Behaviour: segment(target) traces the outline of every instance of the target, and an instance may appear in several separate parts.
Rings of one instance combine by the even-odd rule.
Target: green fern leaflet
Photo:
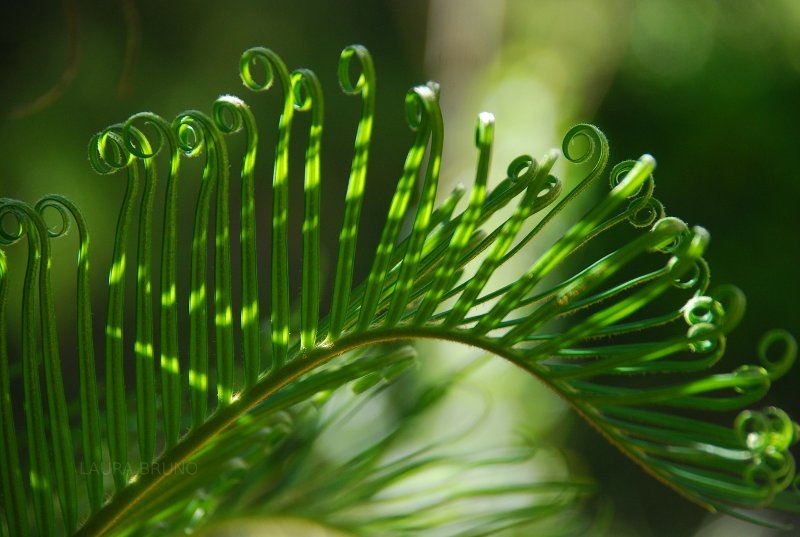
[[[92,167],[101,174],[126,174],[109,277],[101,379],[97,375],[89,268],[89,229],[78,207],[56,194],[31,205],[0,199],[0,404],[3,511],[0,535],[154,535],[201,527],[234,509],[225,495],[232,490],[256,504],[292,511],[292,503],[278,485],[280,469],[301,451],[295,444],[315,428],[306,414],[324,403],[325,395],[345,385],[369,393],[418,359],[404,341],[426,338],[467,344],[508,360],[545,383],[633,461],[680,494],[709,509],[756,521],[761,508],[800,513],[800,499],[791,448],[798,438],[798,425],[781,409],[749,410],[793,364],[797,344],[784,330],[768,332],[758,348],[759,364],[724,370],[725,338],[743,315],[744,297],[732,286],[708,291],[710,274],[703,256],[709,233],[668,215],[654,196],[654,159],[648,155],[607,168],[610,153],[605,136],[594,125],[577,125],[564,136],[562,156],[586,176],[567,194],[551,171],[559,155],[552,150],[539,159],[521,155],[508,166],[507,177],[493,185],[488,179],[495,127],[492,114],[480,113],[476,128],[477,161],[472,192],[457,188],[436,208],[444,131],[437,84],[417,85],[406,95],[407,122],[414,135],[366,281],[354,286],[354,270],[375,109],[375,71],[368,51],[357,44],[343,50],[338,67],[342,91],[362,101],[333,279],[323,287],[320,245],[322,170],[323,93],[316,75],[305,68],[290,72],[274,51],[253,47],[242,55],[239,74],[249,91],[282,93],[283,100],[274,149],[271,237],[257,236],[256,215],[266,210],[254,192],[265,167],[256,157],[263,146],[251,108],[238,97],[224,96],[214,102],[210,114],[190,109],[170,121],[151,113],[140,113],[95,135],[88,148]],[[379,535],[393,527],[412,535],[442,523],[435,507],[383,518],[338,520],[333,495],[362,506],[401,475],[441,460],[424,449],[392,465],[378,461],[386,446],[380,443],[353,458],[336,476],[337,494],[307,493],[308,505],[294,511],[366,535]],[[585,482],[567,480],[553,485],[561,493],[548,496],[546,484],[520,483],[480,488],[461,494],[471,497],[529,494],[540,510],[510,509],[478,517],[456,535],[484,535],[525,524],[590,493]],[[77,347],[62,361],[51,284],[51,242],[65,235],[72,221],[78,232]],[[302,248],[289,248],[289,142],[304,111],[309,117],[303,188]],[[553,241],[551,221],[594,181],[610,178],[611,190]],[[6,299],[11,281],[22,288],[20,356],[8,356]],[[191,227],[178,218],[178,199],[199,182],[191,244],[180,244],[178,230]],[[541,253],[510,280],[501,269],[535,238]],[[227,137],[245,136],[240,179],[231,177]],[[78,412],[70,416],[62,370],[78,367]],[[9,273],[5,247],[27,242],[26,273]],[[290,255],[302,258],[302,292],[293,305],[289,281]],[[164,205],[161,256],[153,256],[155,208]],[[527,456],[519,452],[472,463],[472,467],[509,465]],[[186,177],[181,164],[187,156],[204,159],[202,178]],[[188,289],[178,274],[180,257],[191,259]],[[410,413],[424,411],[444,388],[434,388]],[[332,288],[330,312],[321,315],[322,288]],[[135,272],[135,306],[126,305],[126,287]],[[232,215],[231,192],[240,188],[240,215]],[[57,229],[48,226],[43,215],[53,211],[62,219]],[[270,247],[269,271],[257,254],[265,243]],[[617,249],[597,250],[616,234]],[[132,359],[136,376],[125,375]]]

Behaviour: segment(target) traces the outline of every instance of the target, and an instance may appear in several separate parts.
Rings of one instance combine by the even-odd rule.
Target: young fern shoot
[[[800,513],[792,446],[798,438],[798,425],[778,407],[748,411],[793,364],[797,344],[785,330],[769,331],[758,348],[760,364],[719,370],[727,336],[743,314],[744,297],[730,285],[709,292],[709,269],[703,258],[709,232],[670,216],[653,196],[655,160],[649,155],[608,168],[607,138],[593,125],[580,124],[567,131],[561,153],[570,164],[589,171],[562,197],[562,182],[551,173],[560,152],[551,150],[538,160],[524,154],[508,166],[507,177],[494,184],[489,176],[496,119],[486,111],[478,116],[475,135],[477,165],[471,193],[459,186],[436,208],[444,130],[437,83],[414,86],[405,98],[406,118],[413,137],[368,275],[361,285],[352,284],[375,111],[375,69],[367,49],[352,44],[341,53],[338,69],[341,90],[362,100],[333,278],[330,313],[322,318],[321,240],[323,93],[316,75],[306,68],[290,72],[277,53],[259,46],[243,53],[238,71],[246,88],[258,93],[279,89],[283,104],[274,139],[269,280],[259,262],[256,215],[265,209],[254,188],[264,173],[256,155],[263,140],[253,113],[242,99],[227,94],[213,102],[210,114],[190,109],[169,120],[147,111],[97,133],[89,144],[90,163],[99,174],[126,173],[108,282],[103,379],[96,377],[90,292],[88,226],[80,210],[66,198],[51,195],[32,205],[0,198],[0,449],[3,501],[0,535],[128,535],[165,533],[203,526],[224,515],[226,493],[239,486],[255,492],[278,468],[265,464],[301,429],[297,409],[350,382],[359,393],[383,378],[391,378],[417,358],[407,347],[380,353],[382,343],[428,338],[471,345],[505,359],[541,380],[627,456],[670,488],[706,508],[754,520],[760,508]],[[77,350],[80,420],[69,420],[66,400],[51,286],[51,242],[65,235],[72,220],[78,229]],[[304,169],[302,248],[289,249],[289,183],[289,150],[296,111],[310,115]],[[606,175],[611,189],[550,245],[542,232],[582,192]],[[10,283],[22,280],[21,356],[8,356],[5,304]],[[187,183],[182,158],[204,157],[192,224],[178,220],[178,207]],[[541,251],[510,280],[492,287],[502,268],[536,239]],[[161,260],[152,255],[157,186],[166,175]],[[288,262],[293,254],[302,257],[299,321],[293,322]],[[231,176],[227,137],[242,132],[246,138],[238,186]],[[6,249],[25,238],[29,247],[23,275],[9,273]],[[135,308],[125,308],[129,266],[136,266]],[[285,494],[278,488],[260,492],[259,503],[279,505]],[[189,289],[180,288],[178,257],[189,257]],[[21,362],[23,402],[10,400],[19,382],[8,370]],[[241,190],[238,224],[231,218],[231,189]],[[61,228],[48,228],[42,213],[56,210]],[[192,244],[180,245],[177,229],[192,229]],[[708,413],[731,412],[728,428]],[[135,360],[135,378],[125,378],[125,362]],[[597,237],[624,237],[616,249]],[[137,252],[129,258],[128,238],[136,234]],[[479,519],[502,529],[501,516]],[[368,500],[372,492],[352,495],[354,504]],[[238,232],[240,244],[238,259],[230,247]],[[631,382],[634,373],[649,373],[645,382]],[[125,333],[128,316],[133,315],[134,334]],[[350,73],[354,59],[362,69],[355,79]],[[405,220],[412,222],[407,238],[400,235]],[[160,282],[152,278],[154,263],[160,263]],[[112,468],[110,480],[97,468]],[[213,203],[213,237],[208,237]],[[269,345],[260,339],[267,326]],[[259,470],[246,477],[241,468]]]

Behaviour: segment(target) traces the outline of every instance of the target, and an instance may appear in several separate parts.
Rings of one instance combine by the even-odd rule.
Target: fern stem
[[[306,154],[304,189],[304,213],[302,233],[303,240],[300,339],[301,350],[307,350],[315,345],[319,318],[320,286],[320,162],[321,136],[323,127],[324,105],[321,86],[317,77],[311,70],[299,69],[292,74],[293,93],[296,110],[301,111],[311,110],[312,116]]]
[[[581,277],[574,280],[562,289],[548,302],[525,317],[523,321],[513,328],[502,337],[501,341],[506,344],[512,344],[528,334],[532,333],[546,322],[554,317],[562,310],[566,309],[585,293],[595,288],[624,267],[643,252],[656,247],[667,241],[674,240],[688,231],[686,225],[678,219],[670,218],[662,220],[649,232],[640,236],[592,266],[589,270],[583,271]]]
[[[168,140],[170,166],[166,184],[162,241],[162,255],[160,293],[160,369],[162,393],[162,405],[165,441],[168,448],[176,443],[180,434],[181,398],[181,384],[178,335],[177,268],[177,231],[178,181],[180,166],[180,150],[176,136],[169,123],[158,115],[145,112],[131,117],[126,123],[124,128],[127,135],[133,121],[139,117],[155,128],[159,138],[151,153],[141,152],[141,147],[128,144],[131,152],[140,151],[137,157],[144,159],[153,158],[163,145],[164,137]]]
[[[61,507],[61,514],[68,531],[73,531],[77,524],[78,509],[77,490],[77,474],[74,461],[74,453],[63,383],[63,375],[59,353],[56,326],[55,307],[53,301],[51,274],[52,263],[47,228],[38,213],[27,207],[26,212],[36,228],[41,244],[42,266],[40,270],[39,295],[45,379],[45,384],[49,409],[52,441],[54,449],[54,460]]]
[[[168,122],[154,113],[144,112],[132,116],[123,124],[123,131],[127,150],[136,157],[145,161],[145,166],[152,166],[154,175],[156,165],[154,159],[163,146],[166,137],[169,148],[169,171],[166,181],[166,189],[162,238],[161,278],[160,285],[159,367],[161,378],[161,396],[165,441],[168,448],[176,443],[180,432],[181,392],[178,334],[177,273],[177,184],[180,166],[180,150],[176,136]],[[134,122],[139,119],[155,131],[157,137],[152,143],[145,138],[142,130],[134,127]],[[152,301],[148,297],[148,304]]]
[[[214,259],[215,263],[214,310],[216,345],[216,361],[217,401],[218,405],[226,405],[230,403],[233,395],[234,381],[234,335],[232,301],[232,275],[230,241],[230,181],[229,170],[230,166],[227,148],[220,131],[213,122],[208,119],[207,148],[210,154],[215,152],[216,176],[215,241]]]
[[[655,160],[650,156],[645,154],[628,174],[625,180],[614,188],[604,200],[597,205],[579,222],[569,229],[565,235],[534,263],[530,270],[506,293],[475,328],[480,331],[488,330],[503,319],[528,292],[578,245],[582,243],[587,231],[594,229],[617,207],[627,198],[638,191],[643,183],[649,178],[655,166]]]
[[[218,98],[214,105],[214,119],[219,129],[226,134],[237,132],[244,127],[246,138],[246,150],[243,160],[241,176],[241,226],[240,237],[241,251],[242,305],[240,319],[242,334],[242,350],[245,387],[254,384],[260,371],[260,322],[258,284],[255,190],[255,167],[258,143],[258,134],[254,117],[248,105],[238,98],[229,95]],[[230,114],[230,118],[226,119],[226,112]]]
[[[385,323],[389,326],[396,324],[400,319],[405,311],[422,253],[435,200],[440,170],[444,133],[442,116],[438,100],[438,85],[420,86],[414,89],[416,105],[422,109],[419,113],[425,115],[430,124],[431,137],[428,164],[420,198],[415,215],[413,226],[392,295]]]
[[[132,212],[139,186],[139,172],[131,155],[127,150],[120,134],[122,130],[121,126],[113,126],[102,133],[94,136],[89,147],[90,161],[97,172],[106,174],[127,167],[127,186],[118,217],[109,280],[108,306],[105,338],[106,356],[106,409],[109,454],[116,491],[122,490],[128,482],[128,437],[126,396],[125,392],[123,334],[127,235]]]
[[[430,87],[417,87],[406,95],[406,117],[410,127],[417,133],[406,159],[403,173],[398,183],[389,211],[365,289],[357,323],[357,331],[363,331],[372,323],[383,290],[390,261],[411,194],[423,160],[426,146],[431,130],[431,121],[428,115],[432,108],[426,100],[432,98]],[[415,93],[418,88],[422,94]]]
[[[317,347],[302,355],[303,360],[291,360],[281,369],[261,378],[256,385],[241,392],[240,397],[228,406],[218,408],[205,422],[194,428],[182,438],[174,448],[164,453],[155,463],[162,471],[139,475],[125,488],[118,493],[76,533],[74,537],[82,537],[108,535],[112,533],[116,524],[123,522],[139,505],[149,493],[169,478],[179,478],[181,466],[217,435],[249,411],[293,381],[337,356],[352,350],[382,342],[424,338],[444,339],[473,345],[502,356],[516,356],[512,351],[495,344],[486,338],[476,337],[471,334],[425,328],[417,329],[395,327],[389,330],[374,329],[369,332],[345,335],[332,345]]]
[[[474,305],[476,299],[500,264],[504,255],[513,241],[525,220],[531,213],[531,206],[535,204],[535,199],[546,183],[549,172],[555,162],[556,154],[551,152],[547,155],[541,164],[537,165],[532,160],[528,161],[524,175],[532,175],[531,180],[525,194],[520,201],[512,217],[503,224],[501,232],[495,241],[490,252],[481,264],[474,277],[469,281],[453,307],[444,322],[445,326],[452,327],[458,324]],[[516,165],[513,162],[509,169],[509,177],[517,177],[524,169],[511,169]],[[515,163],[524,164],[519,159]]]
[[[457,264],[468,244],[477,223],[486,195],[486,184],[489,170],[494,132],[494,116],[487,113],[481,113],[476,124],[475,140],[479,153],[475,181],[469,203],[468,208],[463,215],[446,251],[444,261],[439,265],[433,282],[415,316],[415,323],[419,325],[428,320],[440,302],[451,280]]]
[[[211,195],[216,181],[216,152],[207,149],[201,185],[196,204],[192,244],[190,293],[189,302],[189,381],[191,416],[191,426],[195,427],[204,421],[207,413],[209,368],[208,347],[207,274],[208,226]],[[207,144],[208,120],[201,112],[188,111],[181,114],[173,121],[172,128],[176,134],[180,149],[188,156],[194,156]]]
[[[136,362],[135,372],[136,378],[137,434],[140,461],[148,463],[154,459],[156,438],[155,361],[153,326],[154,325],[152,291],[152,222],[156,183],[156,174],[155,165],[152,159],[144,159],[145,178],[140,209],[136,265],[137,269],[135,336],[134,346]],[[145,152],[152,151],[149,142],[136,128],[129,128],[126,133],[133,136],[141,149]]]
[[[28,258],[22,300],[22,339],[24,398],[24,406],[26,417],[27,442],[30,452],[29,482],[33,501],[33,513],[37,528],[41,528],[44,533],[54,533],[55,529],[52,482],[51,463],[47,447],[39,370],[40,366],[37,354],[37,336],[35,310],[36,283],[40,269],[41,259],[34,233],[28,225]]]
[[[213,119],[198,111],[188,111],[179,115],[175,122],[178,138],[187,154],[193,155],[204,146],[207,154],[200,193],[195,214],[195,228],[193,242],[192,294],[190,298],[190,310],[192,338],[190,342],[190,387],[192,391],[192,422],[194,427],[203,420],[207,411],[208,383],[208,354],[206,294],[206,272],[208,215],[212,191],[216,186],[214,261],[214,327],[216,359],[217,400],[219,405],[228,405],[233,396],[233,334],[230,245],[229,184],[229,160],[222,134]],[[194,144],[189,141],[190,132],[196,137]],[[195,359],[193,345],[201,352]]]
[[[100,429],[99,402],[97,393],[91,306],[91,288],[89,270],[89,246],[90,242],[87,224],[79,208],[66,198],[58,195],[50,195],[40,200],[36,205],[36,211],[42,215],[47,208],[55,208],[60,214],[63,223],[60,232],[47,231],[53,238],[65,235],[68,229],[68,212],[75,221],[78,229],[79,241],[77,285],[77,314],[76,318],[81,426],[81,436],[84,470],[89,501],[92,513],[101,507],[103,499],[102,445]]]
[[[362,95],[362,113],[355,139],[355,149],[346,196],[345,209],[340,237],[328,335],[330,339],[338,338],[343,329],[350,300],[360,215],[363,199],[375,107],[375,94],[376,86],[374,66],[369,52],[361,45],[351,45],[343,50],[340,57],[338,74],[340,86],[347,95]],[[352,84],[349,72],[350,61],[353,56],[358,56],[362,71],[356,83]]]
[[[288,174],[289,146],[294,107],[290,75],[282,59],[270,49],[257,47],[246,50],[240,61],[240,75],[245,85],[250,89],[256,91],[264,91],[272,87],[276,74],[283,93],[283,107],[279,122],[273,178],[272,225],[271,287],[271,325],[272,359],[270,371],[275,372],[285,365],[288,353],[289,341],[290,306],[288,269]],[[267,78],[264,83],[257,83],[251,73],[252,63],[258,63],[266,70]]]
[[[9,534],[13,537],[23,537],[28,535],[29,524],[27,510],[27,500],[23,485],[16,433],[14,425],[14,413],[11,402],[8,348],[5,321],[5,314],[8,286],[8,271],[5,254],[0,249],[0,389],[2,393],[0,400],[0,463],[3,469],[1,475],[2,481],[3,503]]]

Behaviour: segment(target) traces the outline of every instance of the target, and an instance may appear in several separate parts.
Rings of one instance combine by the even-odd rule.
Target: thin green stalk
[[[246,137],[246,150],[243,159],[241,177],[241,229],[240,233],[241,255],[241,274],[242,304],[240,318],[242,334],[242,352],[245,386],[254,384],[261,369],[260,325],[256,229],[255,182],[255,167],[258,143],[258,135],[255,119],[248,105],[236,97],[228,96],[219,97],[214,105],[214,119],[219,129],[226,134],[237,132],[244,128]]]
[[[39,241],[31,223],[23,223],[23,215],[17,213],[21,226],[26,227],[25,232],[28,236],[28,257],[22,299],[22,345],[24,404],[26,420],[27,443],[29,451],[29,484],[33,501],[33,513],[36,527],[43,533],[55,533],[54,496],[52,481],[51,462],[46,437],[41,383],[39,373],[41,365],[37,350],[38,344],[38,337],[35,300],[37,283],[41,264]]]
[[[359,45],[351,45],[342,51],[339,63],[339,82],[342,89],[348,95],[361,95],[363,104],[361,117],[355,139],[355,148],[345,202],[345,209],[340,236],[328,334],[329,339],[337,339],[344,328],[347,309],[350,303],[351,290],[360,215],[363,202],[363,197],[375,107],[375,96],[376,84],[374,67],[371,56],[365,48]],[[353,56],[358,57],[362,70],[356,83],[352,83],[349,73],[350,63]]]
[[[475,275],[469,282],[444,321],[444,326],[453,327],[460,323],[464,317],[474,305],[476,299],[500,264],[503,257],[516,236],[525,220],[531,213],[531,207],[539,193],[546,183],[550,171],[555,162],[556,156],[554,152],[547,154],[541,163],[537,165],[531,160],[527,160],[527,170],[523,173],[532,177],[525,194],[521,199],[513,215],[503,225],[498,238],[494,242],[491,250],[481,264]],[[513,162],[509,169],[509,176],[516,177],[524,170],[511,168],[516,165]],[[515,162],[521,165],[525,162],[518,159]]]
[[[61,515],[68,532],[74,531],[78,521],[77,478],[71,432],[63,383],[63,373],[59,354],[51,276],[52,263],[49,240],[46,227],[37,213],[30,211],[29,216],[33,221],[42,244],[42,265],[40,270],[39,297],[41,323],[42,353],[44,360],[45,383],[50,421],[51,439],[54,450],[55,474],[60,499]]]
[[[68,229],[69,215],[73,218],[78,229],[79,246],[78,255],[77,288],[77,312],[76,319],[79,380],[79,398],[81,422],[81,441],[83,456],[83,466],[91,512],[96,512],[102,505],[104,491],[102,465],[102,443],[100,430],[99,401],[96,383],[96,373],[94,351],[91,304],[91,287],[89,269],[90,238],[87,224],[81,210],[66,198],[58,195],[50,195],[39,201],[36,206],[36,211],[42,215],[47,208],[54,208],[59,212],[62,222],[61,230],[56,232],[48,231],[52,238],[65,235]]]
[[[204,118],[204,123],[207,127],[206,144],[209,155],[215,154],[213,160],[216,165],[216,186],[214,272],[215,276],[214,297],[214,310],[216,349],[217,403],[224,406],[231,402],[234,388],[234,333],[232,303],[232,277],[230,235],[230,181],[229,172],[230,166],[227,148],[220,131],[210,118]]]
[[[89,147],[90,162],[98,173],[110,174],[121,168],[127,168],[127,186],[118,217],[109,280],[108,306],[105,338],[106,360],[106,410],[109,456],[116,490],[123,490],[127,483],[129,471],[128,458],[128,438],[127,409],[123,361],[124,357],[124,339],[123,332],[126,270],[127,264],[126,253],[128,229],[139,187],[139,171],[132,156],[127,150],[121,135],[123,127],[116,125],[93,137]]]
[[[600,262],[593,265],[590,270],[583,272],[581,278],[575,280],[561,290],[548,302],[541,306],[503,336],[502,341],[507,344],[512,344],[528,334],[532,333],[543,324],[555,316],[562,310],[566,309],[586,293],[592,290],[629,264],[636,257],[646,251],[676,238],[688,231],[687,226],[680,220],[672,218],[662,220],[649,232],[641,235],[605,258]]]
[[[430,123],[431,138],[427,169],[411,233],[407,243],[407,247],[392,294],[391,300],[385,321],[387,326],[393,326],[400,320],[408,305],[408,297],[415,282],[415,277],[423,251],[424,241],[426,237],[436,196],[441,163],[444,131],[442,115],[438,100],[438,86],[428,86],[415,87],[416,105],[423,109],[416,113],[424,114]]]
[[[245,51],[240,61],[240,75],[246,87],[254,91],[266,91],[272,86],[276,74],[283,93],[284,101],[280,119],[273,178],[272,230],[271,281],[271,323],[272,363],[269,370],[274,373],[285,365],[288,353],[289,341],[290,306],[288,269],[288,166],[289,146],[294,107],[291,82],[289,72],[281,58],[271,50],[261,47],[256,47]],[[267,78],[264,83],[257,83],[252,75],[251,68],[253,63],[258,63],[266,70]]]
[[[428,139],[431,133],[431,119],[429,115],[434,109],[438,110],[435,95],[427,86],[419,86],[408,92],[406,99],[406,118],[409,125],[416,133],[414,141],[405,161],[404,169],[393,198],[365,289],[357,324],[357,331],[363,331],[372,323],[383,290],[390,261],[411,194],[423,160]]]
[[[140,461],[147,463],[152,461],[155,453],[156,433],[155,357],[154,342],[154,323],[152,289],[152,237],[153,205],[155,200],[156,176],[155,164],[151,158],[143,159],[145,176],[140,209],[136,264],[137,268],[135,331],[134,351],[136,360],[135,375],[136,382],[137,434]],[[126,134],[133,137],[144,153],[152,151],[148,141],[139,130],[131,127],[126,130]]]
[[[304,190],[304,213],[302,233],[303,238],[300,337],[301,350],[305,351],[315,346],[319,319],[320,283],[320,154],[324,112],[324,104],[321,86],[317,77],[311,70],[299,69],[292,74],[293,92],[296,110],[301,111],[311,110],[312,116],[306,154]]]
[[[192,428],[200,425],[206,418],[208,403],[208,389],[209,367],[208,347],[207,274],[208,228],[211,197],[216,181],[217,166],[216,161],[216,152],[207,149],[200,190],[197,198],[192,242],[190,291],[189,302],[189,366],[188,377]],[[200,153],[206,143],[207,119],[201,112],[189,111],[181,114],[174,120],[172,126],[177,138],[180,149],[188,156],[194,156]]]
[[[180,166],[180,150],[176,136],[168,122],[156,114],[146,112],[135,115],[128,119],[123,127],[128,150],[138,158],[146,161],[153,160],[160,151],[166,138],[169,152],[169,172],[166,182],[162,244],[160,295],[160,317],[159,338],[160,356],[159,364],[161,379],[161,398],[165,441],[168,448],[176,443],[180,433],[181,401],[181,384],[178,333],[177,273],[177,215],[178,193],[177,185]],[[146,143],[147,148],[138,142],[143,133],[140,128],[133,132],[133,123],[139,119],[155,131],[157,138],[153,143]]]
[[[427,322],[440,302],[447,288],[451,286],[452,275],[456,272],[456,266],[464,251],[467,247],[474,231],[486,196],[486,186],[489,170],[494,133],[494,115],[483,113],[478,116],[475,135],[475,141],[479,151],[478,162],[476,170],[476,177],[469,203],[468,208],[463,215],[446,251],[444,261],[439,265],[432,284],[417,312],[414,321],[418,325]]]
[[[4,470],[0,476],[2,481],[3,503],[9,534],[13,537],[23,537],[29,534],[29,525],[27,509],[27,500],[23,485],[16,433],[14,425],[14,412],[11,401],[8,348],[5,321],[5,313],[8,289],[8,271],[5,253],[0,249],[0,389],[2,393],[0,400],[0,464]]]
[[[542,255],[531,268],[498,302],[475,328],[480,331],[490,330],[494,325],[502,320],[528,292],[578,245],[582,243],[587,232],[594,228],[628,197],[639,190],[641,186],[650,176],[655,166],[655,161],[650,155],[644,155],[621,183],[617,186],[579,222],[569,229],[562,238]]]

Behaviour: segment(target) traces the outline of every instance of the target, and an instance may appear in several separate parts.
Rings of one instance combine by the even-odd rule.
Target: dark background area
[[[33,202],[51,191],[66,194],[83,208],[93,230],[94,276],[102,286],[111,254],[113,226],[124,186],[121,177],[94,175],[86,160],[86,146],[93,132],[144,109],[170,118],[185,108],[205,109],[220,93],[235,93],[251,103],[257,116],[277,124],[278,94],[253,95],[242,87],[236,70],[241,52],[254,45],[266,45],[281,54],[290,69],[303,65],[317,72],[326,90],[326,136],[323,147],[325,198],[343,199],[360,102],[337,91],[336,66],[340,49],[351,43],[363,43],[372,51],[378,73],[378,101],[360,251],[373,251],[411,136],[403,118],[403,98],[408,87],[437,76],[447,58],[431,61],[431,44],[437,36],[430,13],[439,13],[427,1],[167,2],[124,0],[117,2],[3,1],[0,21],[0,196]],[[617,42],[603,75],[567,89],[572,108],[554,111],[561,133],[552,133],[554,146],[571,123],[588,120],[600,126],[611,142],[612,162],[650,152],[658,159],[657,194],[669,213],[710,229],[713,241],[706,257],[712,268],[712,283],[736,283],[748,297],[748,312],[739,330],[728,339],[732,360],[754,361],[757,342],[766,330],[777,327],[800,333],[800,242],[797,238],[800,177],[797,154],[800,117],[800,9],[793,1],[671,2],[650,0],[593,2],[593,13],[603,12]],[[644,474],[584,425],[571,427],[567,442],[584,456],[633,535],[691,536],[705,513]],[[489,60],[472,59],[485,69],[484,79],[503,68],[503,55],[537,53],[546,44],[558,52],[572,48],[571,38],[556,33],[578,23],[592,29],[594,19],[585,17],[586,2],[509,2],[496,2],[504,11],[500,36]],[[775,385],[773,398],[790,411],[800,408],[798,372]],[[328,255],[337,242],[341,204],[324,202],[323,220],[337,224],[322,227]],[[69,306],[74,269],[56,270],[56,299]],[[565,79],[579,79],[595,68],[596,57],[586,57],[584,62],[560,63]],[[449,24],[468,42],[475,30],[454,17]],[[266,196],[272,155],[259,156]],[[300,128],[292,163],[301,169],[304,131]],[[510,37],[524,33],[529,20],[532,27],[549,27],[548,32],[530,32],[528,41]],[[102,320],[104,295],[96,293],[95,315]],[[302,208],[296,195],[291,210],[297,225]],[[517,108],[541,105],[520,94]],[[470,89],[465,87],[442,88],[452,96]],[[63,246],[55,254],[72,255],[74,246]],[[261,216],[259,233],[266,234],[267,214]],[[360,274],[368,270],[368,257],[361,256]],[[463,111],[471,126],[476,109]],[[296,124],[306,126],[308,119],[298,116]],[[598,46],[609,35],[597,33]]]

